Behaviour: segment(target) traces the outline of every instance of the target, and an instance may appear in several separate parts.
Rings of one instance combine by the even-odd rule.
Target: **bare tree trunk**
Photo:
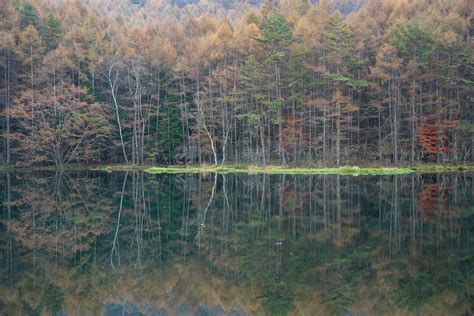
[[[34,73],[33,56],[33,47],[34,46],[30,45],[30,59],[31,57],[30,64],[30,89],[33,90],[34,88]],[[31,115],[32,117],[32,121],[34,118],[34,107],[32,107]],[[34,94],[33,95],[34,97]]]
[[[183,136],[185,152],[185,156],[186,164],[188,164],[190,150],[189,149],[189,127],[188,116],[189,116],[187,104],[186,92],[185,87],[184,70],[181,71],[182,95],[182,103],[184,107],[184,113]]]
[[[129,74],[129,92],[133,101],[134,109],[133,132],[133,152],[132,150],[134,164],[144,164],[144,148],[145,144],[144,140],[145,136],[146,126],[151,108],[149,103],[144,111],[142,104],[142,98],[143,88],[142,79],[143,75],[141,61],[141,56],[138,55],[133,61],[132,59],[131,71],[133,78],[130,79],[130,71]]]
[[[263,125],[265,124],[261,124],[259,128],[260,132],[260,137],[262,152],[262,156],[263,164],[265,167],[266,163],[266,155],[265,150],[266,152],[265,144],[264,133],[264,129]]]
[[[232,122],[228,122],[228,127],[226,130],[223,141],[222,152],[222,158],[221,165],[225,165],[224,164],[226,160],[226,149],[230,132],[230,127],[232,126]]]
[[[6,120],[6,165],[10,164],[11,157],[10,138],[10,115],[9,111],[10,107],[10,65],[11,67],[10,58],[10,54],[9,52],[5,52],[5,98]]]
[[[340,166],[340,162],[341,140],[341,106],[339,101],[337,101],[336,108],[337,106],[337,111],[336,130],[336,165],[339,166]]]
[[[125,161],[128,165],[128,160],[124,143],[122,129],[119,112],[119,108],[117,100],[117,95],[116,95],[118,87],[117,84],[118,78],[119,76],[117,68],[114,73],[115,62],[114,64],[114,62],[108,67],[108,71],[107,78],[108,82],[111,92],[114,103],[114,107],[118,126],[122,150]]]
[[[7,178],[6,185],[6,199],[7,219],[7,223],[8,245],[8,256],[7,254],[8,261],[7,265],[9,266],[10,281],[12,281],[13,273],[13,257],[12,242],[11,221],[11,177],[10,173],[5,174]]]
[[[223,99],[222,110],[221,118],[222,124],[222,138],[223,142],[222,149],[222,160],[221,162],[222,166],[225,162],[226,158],[226,144],[229,132],[229,131],[232,126],[231,122],[227,122],[227,50],[228,49],[224,48],[224,79],[223,86],[222,101]]]
[[[199,71],[197,74],[197,86],[196,103],[198,112],[198,116],[199,117],[195,116],[194,117],[198,123],[199,124],[200,124],[210,141],[213,154],[214,161],[214,165],[218,164],[216,147],[215,144],[214,140],[210,132],[206,123],[205,117],[202,106],[200,98],[200,82]]]
[[[390,123],[391,129],[392,149],[393,161],[396,165],[398,162],[398,134],[397,127],[398,123],[397,118],[397,98],[395,95],[395,100],[393,100],[392,91],[392,86],[391,79],[389,79],[388,91],[389,97]]]
[[[326,149],[327,143],[327,138],[326,113],[326,108],[324,108],[323,113],[323,165],[326,166],[327,152],[327,147]]]
[[[283,144],[283,128],[282,103],[278,108],[278,143],[280,155],[280,160],[283,165],[287,165],[287,163],[284,149]],[[276,90],[276,98],[278,102],[282,101],[280,86],[280,80],[281,82],[280,73],[280,68],[278,64],[275,64],[275,68],[276,84],[277,85]]]
[[[415,154],[416,134],[416,130],[415,126],[416,118],[415,99],[415,89],[416,85],[415,84],[415,80],[413,80],[412,95],[411,106],[412,114],[411,131],[412,129],[411,135],[412,133],[411,152],[411,163],[414,164],[415,162]]]
[[[398,149],[398,121],[400,102],[400,82],[398,82],[397,85],[397,89],[396,102],[394,102],[394,142],[395,140],[394,149],[394,162],[397,166],[399,158]]]

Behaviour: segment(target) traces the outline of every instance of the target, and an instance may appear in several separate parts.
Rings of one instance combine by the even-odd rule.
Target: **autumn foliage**
[[[71,162],[92,162],[101,159],[100,155],[107,146],[107,139],[110,135],[110,127],[106,118],[105,105],[93,102],[86,89],[70,85],[65,85],[52,88],[48,88],[38,91],[27,90],[16,99],[13,106],[7,113],[15,124],[15,128],[11,134],[12,140],[18,143],[15,151],[28,163],[54,163],[58,168]]]
[[[423,152],[427,155],[434,155],[442,153],[449,153],[454,149],[450,145],[449,133],[458,123],[454,121],[449,121],[437,122],[437,118],[435,114],[424,116],[419,123],[417,138],[418,142],[422,148]]]
[[[473,3],[468,0],[437,1],[423,0],[299,0],[187,1],[157,0],[49,1],[5,0],[0,2],[0,126],[1,132],[0,153],[3,164],[54,164],[58,166],[69,163],[200,164],[304,165],[415,164],[434,161],[438,163],[471,163],[473,158],[472,100],[474,93],[474,54],[472,21]]]

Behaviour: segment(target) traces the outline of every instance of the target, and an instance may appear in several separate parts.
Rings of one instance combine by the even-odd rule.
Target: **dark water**
[[[474,314],[474,215],[473,174],[452,174],[358,177],[347,176],[259,175],[149,175],[138,173],[32,173],[1,174],[0,191],[2,206],[0,217],[0,315],[176,315],[286,315],[378,315],[382,314],[469,315]]]

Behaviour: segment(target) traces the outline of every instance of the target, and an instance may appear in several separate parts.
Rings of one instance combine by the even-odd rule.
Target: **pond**
[[[417,174],[377,176],[226,174],[165,174],[85,172],[65,172],[3,173],[0,182],[0,314],[5,315],[285,315],[449,314],[474,314],[474,173]]]

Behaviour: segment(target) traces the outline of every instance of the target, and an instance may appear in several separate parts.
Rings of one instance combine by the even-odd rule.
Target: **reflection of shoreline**
[[[468,211],[472,201],[472,178],[455,175],[427,176],[380,177],[377,182],[350,177],[324,176],[319,177],[285,176],[206,175],[159,175],[147,178],[135,173],[129,182],[125,173],[66,177],[61,182],[50,178],[16,177],[12,179],[11,217],[2,216],[0,249],[7,249],[8,226],[13,238],[11,262],[2,263],[12,283],[1,282],[0,293],[9,307],[17,300],[25,306],[46,309],[48,304],[40,301],[51,296],[48,289],[52,286],[63,292],[65,308],[81,312],[89,305],[90,311],[103,309],[103,302],[130,302],[137,306],[160,300],[158,306],[171,308],[185,302],[194,308],[221,306],[228,312],[237,301],[242,309],[269,314],[274,309],[308,311],[312,308],[329,311],[334,308],[346,310],[372,299],[378,302],[373,308],[380,306],[396,310],[400,301],[407,306],[414,304],[409,298],[416,299],[423,309],[448,294],[453,302],[460,303],[464,294],[453,289],[448,281],[453,273],[470,276],[469,263],[461,259],[469,255],[469,239],[464,237],[473,228]],[[434,182],[443,186],[438,199],[431,189],[429,202],[439,200],[437,216],[428,221],[421,212],[424,206],[412,194]],[[420,286],[427,289],[420,297],[411,292]],[[29,293],[37,300],[19,298],[18,293]],[[110,254],[115,244],[114,261],[115,270],[110,264]],[[316,301],[310,306],[303,305],[309,301]]]

